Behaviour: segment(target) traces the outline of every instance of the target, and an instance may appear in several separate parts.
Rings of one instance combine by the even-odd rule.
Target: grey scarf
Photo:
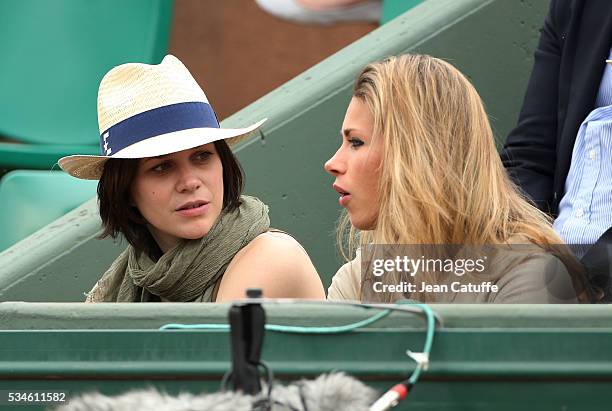
[[[234,256],[255,237],[269,229],[268,207],[256,198],[242,195],[240,208],[228,213],[223,211],[207,235],[197,240],[185,240],[162,255],[157,262],[153,261],[144,253],[137,254],[133,247],[129,246],[114,262],[87,297],[87,302],[138,302],[155,300],[155,295],[171,301],[181,302],[196,301],[212,302],[214,289]]]

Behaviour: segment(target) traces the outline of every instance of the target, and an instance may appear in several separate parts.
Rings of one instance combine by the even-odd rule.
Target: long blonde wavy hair
[[[562,241],[552,228],[550,218],[530,203],[509,179],[497,152],[491,127],[481,99],[469,80],[448,62],[426,55],[405,54],[367,65],[358,76],[352,95],[366,104],[374,118],[373,137],[382,139],[383,149],[381,164],[379,189],[380,201],[376,226],[373,230],[359,232],[351,225],[346,213],[341,220],[338,231],[338,243],[342,254],[348,260],[358,246],[365,244],[466,244],[474,245],[504,244],[517,235],[529,242],[556,254]],[[571,256],[561,252],[564,263],[571,260]]]

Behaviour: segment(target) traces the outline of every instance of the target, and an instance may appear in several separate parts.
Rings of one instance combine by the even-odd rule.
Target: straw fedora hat
[[[182,62],[172,55],[167,55],[159,65],[132,63],[124,64],[113,68],[104,76],[100,84],[98,95],[98,115],[101,155],[73,155],[61,158],[58,162],[61,168],[74,177],[93,180],[100,178],[106,161],[113,158],[122,159],[130,159],[159,156],[192,148],[223,139],[229,139],[230,144],[261,126],[267,119],[262,120],[245,128],[235,129],[220,128],[217,118],[205,94]]]

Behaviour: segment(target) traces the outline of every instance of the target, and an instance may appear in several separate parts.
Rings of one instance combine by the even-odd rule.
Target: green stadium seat
[[[96,195],[97,181],[76,179],[61,171],[16,170],[8,173],[0,179],[0,227],[2,231],[0,238],[0,252],[65,214]]]
[[[112,67],[127,62],[159,63],[167,51],[173,0],[55,0],[51,1],[31,0],[2,0],[0,4],[0,47],[3,53],[0,69],[0,88],[3,102],[0,111],[0,168],[27,168],[50,169],[61,156],[77,153],[99,154],[99,134],[96,115],[97,87],[103,75]]]
[[[384,24],[407,11],[408,10],[423,2],[425,0],[383,0],[382,7],[380,25]]]

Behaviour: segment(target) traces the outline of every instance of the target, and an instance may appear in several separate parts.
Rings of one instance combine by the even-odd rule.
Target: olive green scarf
[[[232,212],[223,212],[217,220],[207,235],[197,240],[185,240],[162,255],[156,263],[144,253],[137,254],[131,245],[118,257],[89,294],[87,302],[136,302],[156,300],[156,296],[175,302],[199,301],[210,302],[214,300],[213,291],[235,254],[257,236],[269,229],[268,207],[256,198],[242,195],[240,207]]]

